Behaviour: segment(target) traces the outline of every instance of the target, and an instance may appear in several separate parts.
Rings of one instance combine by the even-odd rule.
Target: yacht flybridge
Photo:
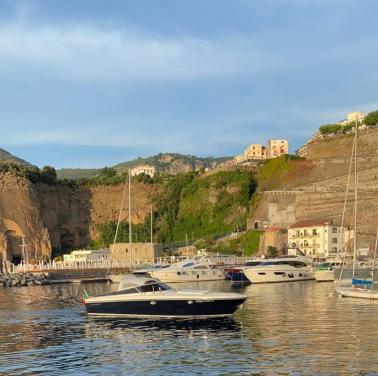
[[[151,272],[150,274],[152,278],[157,278],[163,282],[184,282],[205,281],[224,280],[225,276],[224,271],[219,269],[205,261],[190,259],[188,259],[172,265],[166,268]]]
[[[92,316],[135,317],[163,317],[168,318],[213,317],[230,315],[248,298],[243,294],[216,292],[187,290],[178,291],[170,287],[156,279],[143,277],[138,277],[131,275],[127,275],[121,282],[117,291],[94,297],[85,297],[84,302],[88,315]]]

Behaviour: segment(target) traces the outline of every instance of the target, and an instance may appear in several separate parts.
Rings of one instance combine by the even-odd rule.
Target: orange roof
[[[337,223],[335,223],[335,221],[331,219],[313,219],[311,220],[302,220],[297,222],[289,227],[290,228],[295,228],[308,227],[317,226],[330,225],[339,226],[339,224]]]

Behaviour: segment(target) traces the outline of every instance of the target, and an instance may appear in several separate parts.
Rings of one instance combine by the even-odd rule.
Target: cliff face
[[[309,149],[309,160],[298,163],[297,167],[288,175],[288,180],[284,186],[277,187],[274,191],[262,191],[260,201],[256,211],[252,215],[248,224],[249,228],[260,227],[265,224],[269,227],[275,227],[286,228],[299,220],[308,219],[334,219],[341,220],[348,177],[349,165],[353,139],[350,135],[331,139],[312,144]],[[373,246],[376,230],[378,226],[378,132],[374,130],[361,133],[358,140],[358,177],[359,185],[358,220],[359,246]],[[346,209],[345,225],[352,225],[354,196],[352,175]]]
[[[96,237],[98,224],[111,221],[117,221],[124,187],[120,186],[85,188],[74,188],[62,185],[32,184],[27,180],[7,173],[0,175],[0,251],[6,259],[20,261],[22,254],[22,236],[24,236],[29,260],[42,258],[50,259],[52,249],[61,250],[84,247],[89,243],[90,239]],[[154,186],[141,184],[132,184],[132,223],[141,223],[149,212],[151,204],[151,194],[154,190]],[[126,219],[128,215],[128,202],[126,194],[121,220]]]
[[[8,173],[0,174],[0,253],[2,253],[4,259],[21,259],[23,251],[22,242],[23,235],[27,246],[27,255],[30,261],[35,258],[49,258],[51,253],[51,247],[49,233],[44,223],[38,203],[36,192],[32,184],[28,181],[24,179],[16,177]]]

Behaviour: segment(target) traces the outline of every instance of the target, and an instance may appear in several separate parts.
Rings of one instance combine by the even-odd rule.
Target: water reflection
[[[0,374],[26,374],[45,373],[50,375],[61,374],[148,374],[156,375],[164,373],[217,374],[317,374],[339,374],[374,373],[377,369],[375,355],[378,351],[378,342],[373,335],[378,332],[377,305],[364,300],[340,299],[333,292],[333,284],[320,284],[305,282],[243,286],[240,291],[247,294],[248,298],[242,309],[230,318],[206,320],[95,319],[87,317],[81,303],[82,285],[62,285],[22,288],[0,289]],[[199,288],[235,291],[229,282],[217,282],[212,284],[176,285],[175,288]],[[117,287],[101,283],[83,285],[91,295],[105,293]]]

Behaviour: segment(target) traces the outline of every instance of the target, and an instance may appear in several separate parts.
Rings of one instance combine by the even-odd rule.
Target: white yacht
[[[215,266],[203,261],[199,261],[191,259],[188,259],[183,261],[176,263],[166,268],[159,270],[150,272],[151,277],[157,278],[163,282],[183,282],[206,281],[223,280],[225,279],[225,275],[224,271],[216,268]]]
[[[95,297],[91,297],[84,291],[84,302],[88,315],[92,316],[129,317],[186,318],[194,317],[198,318],[215,317],[231,315],[246,300],[247,296],[242,294],[233,293],[202,291],[186,290],[178,291],[153,278],[139,277],[128,275],[121,282],[117,291]]]
[[[309,280],[315,279],[311,268],[307,265],[306,258],[302,257],[297,257],[295,258],[288,258],[266,259],[261,261],[258,265],[245,268],[243,271],[245,275],[251,283],[262,283],[285,282]]]

